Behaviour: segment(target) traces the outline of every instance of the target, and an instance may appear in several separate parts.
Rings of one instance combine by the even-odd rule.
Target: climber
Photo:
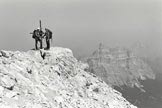
[[[46,39],[46,48],[44,49],[48,49],[46,50],[50,49],[50,39],[52,39],[52,31],[46,28],[45,27],[45,32],[44,36]]]
[[[42,43],[43,31],[38,28],[39,29],[34,30],[32,34],[32,38],[36,39],[35,40],[35,49],[38,50],[38,46],[37,47],[38,41],[40,43],[40,47],[39,48],[42,49],[43,48]]]

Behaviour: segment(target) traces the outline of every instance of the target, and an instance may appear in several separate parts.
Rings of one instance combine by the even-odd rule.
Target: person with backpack
[[[34,30],[32,34],[32,38],[36,39],[35,40],[35,49],[38,50],[38,46],[37,47],[39,41],[40,44],[40,47],[39,48],[42,49],[43,48],[42,43],[42,37],[43,33],[44,32],[40,31],[39,27],[38,29]]]
[[[44,34],[46,41],[46,48],[44,49],[48,49],[46,50],[50,49],[50,39],[52,39],[52,31],[46,28],[45,29],[45,34]]]

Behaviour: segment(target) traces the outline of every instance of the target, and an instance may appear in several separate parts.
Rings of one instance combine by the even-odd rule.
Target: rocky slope
[[[16,52],[8,51],[0,51],[0,108],[137,108],[131,104],[126,100],[122,97],[121,93],[118,92],[110,87],[105,83],[94,75],[84,71],[87,68],[86,65],[79,62],[74,58],[71,50],[63,48],[56,47],[46,51],[44,50],[23,52],[15,51]]]
[[[99,48],[95,51],[94,51],[92,55],[86,59],[86,60],[89,65],[89,71],[90,71],[103,79],[107,84],[120,87],[125,85],[129,87],[133,87],[135,86],[143,90],[142,87],[143,87],[140,82],[139,80],[151,79],[155,79],[155,75],[150,67],[141,59],[134,54],[131,50],[124,48],[108,48],[100,44]]]

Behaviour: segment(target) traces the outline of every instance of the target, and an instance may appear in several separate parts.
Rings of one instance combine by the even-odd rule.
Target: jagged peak
[[[136,86],[141,89],[142,87],[142,86],[139,81],[140,80],[144,80],[148,78],[151,79],[155,79],[155,75],[154,73],[147,63],[145,62],[132,52],[131,49],[119,47],[111,48],[105,47],[103,44],[101,48],[99,45],[99,48],[94,51],[91,56],[86,59],[88,64],[89,64],[89,71],[90,71],[100,77],[106,82],[110,85],[115,86],[121,86],[126,85],[130,87],[132,87]]]

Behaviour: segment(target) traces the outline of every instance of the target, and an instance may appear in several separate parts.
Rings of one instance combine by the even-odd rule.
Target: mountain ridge
[[[38,51],[31,50],[26,52],[14,51],[7,51],[1,50],[0,53],[0,107],[3,108],[79,108],[123,108],[137,108],[137,107],[128,102],[125,98],[121,97],[123,95],[109,86],[103,81],[91,73],[84,71],[87,67],[87,65],[80,62],[74,57],[72,52],[70,49],[58,47],[53,47],[49,50],[36,50]]]

